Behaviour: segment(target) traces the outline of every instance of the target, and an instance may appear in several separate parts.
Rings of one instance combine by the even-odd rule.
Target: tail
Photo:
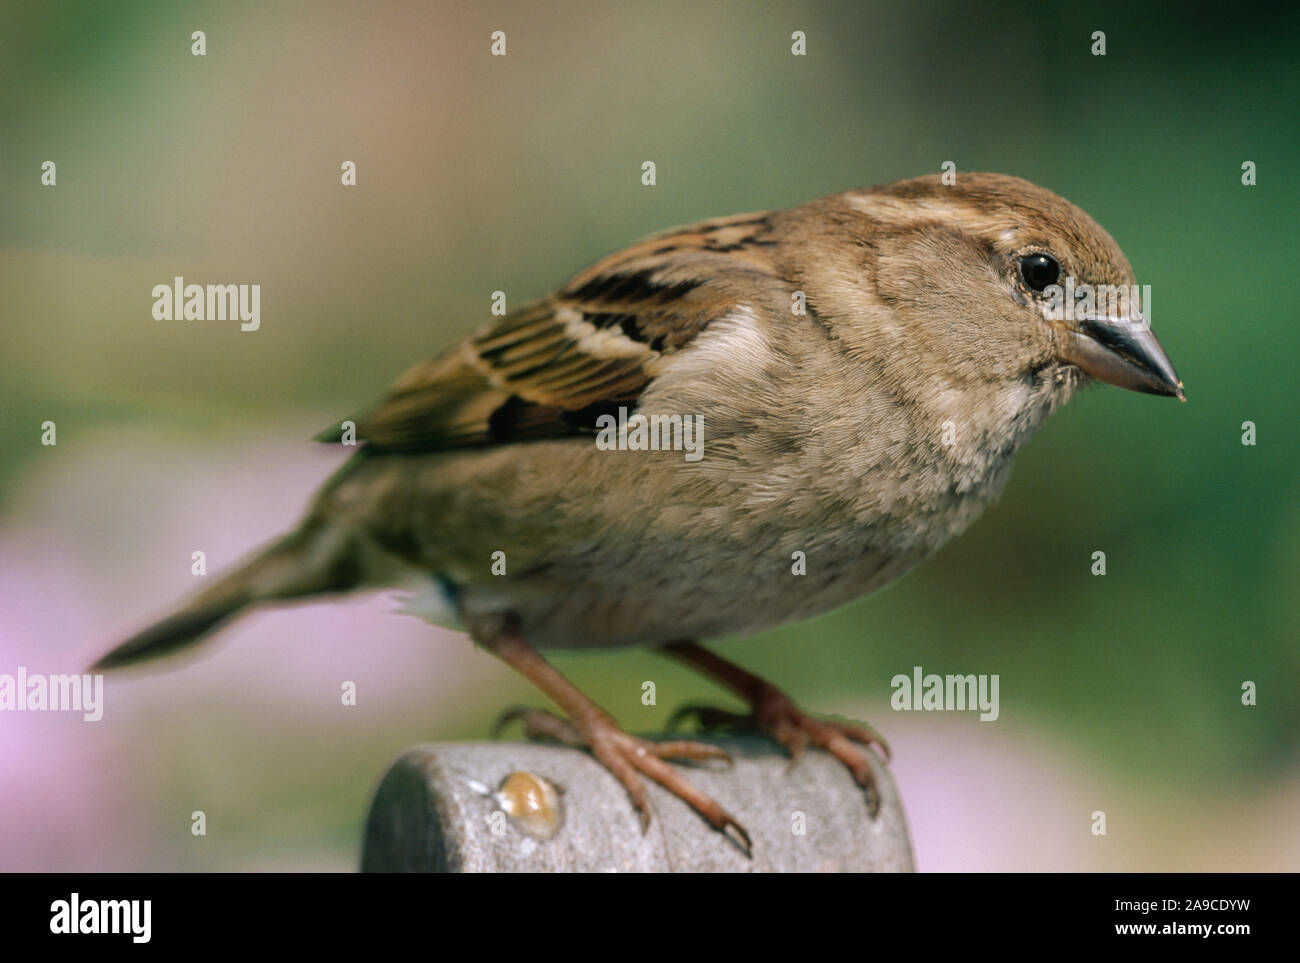
[[[196,643],[213,630],[250,606],[263,602],[288,600],[321,594],[346,591],[359,585],[362,576],[354,541],[326,522],[310,519],[300,529],[269,546],[238,569],[226,575],[178,611],[119,644],[91,666],[93,671],[122,667],[161,656]]]

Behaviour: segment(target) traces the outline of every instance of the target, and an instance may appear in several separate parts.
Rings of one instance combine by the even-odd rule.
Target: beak
[[[1060,323],[1057,329],[1062,338],[1057,359],[1076,366],[1093,378],[1112,385],[1141,392],[1177,397],[1181,402],[1186,400],[1182,384],[1165,352],[1147,323],[1123,318],[1102,318]]]

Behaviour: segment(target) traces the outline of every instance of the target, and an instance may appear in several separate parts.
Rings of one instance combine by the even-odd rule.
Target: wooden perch
[[[586,752],[550,744],[502,742],[429,744],[411,748],[394,763],[381,782],[369,815],[362,857],[363,872],[593,872],[912,871],[913,860],[901,803],[887,769],[880,763],[881,808],[874,822],[869,816],[865,795],[842,764],[824,752],[810,748],[793,768],[778,748],[761,737],[703,739],[723,747],[735,757],[734,768],[694,766],[684,770],[693,784],[725,806],[748,829],[754,842],[752,860],[736,844],[713,830],[686,804],[647,780],[655,816],[646,834],[621,784]]]

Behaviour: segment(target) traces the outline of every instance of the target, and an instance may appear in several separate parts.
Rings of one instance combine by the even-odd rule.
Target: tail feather
[[[251,601],[246,594],[233,594],[227,598],[215,601],[202,607],[191,606],[163,619],[128,639],[97,660],[91,667],[93,672],[122,667],[157,657],[192,644],[248,606]]]
[[[92,671],[118,668],[162,656],[201,641],[209,633],[249,607],[259,603],[344,591],[358,586],[361,576],[352,541],[326,523],[309,524],[266,548],[248,562],[227,575],[182,608],[116,646],[93,664]]]

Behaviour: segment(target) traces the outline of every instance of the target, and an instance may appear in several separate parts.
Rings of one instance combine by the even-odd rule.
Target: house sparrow
[[[750,704],[748,717],[702,709],[703,723],[749,721],[796,755],[810,742],[836,755],[874,797],[872,743],[887,751],[872,729],[808,717],[774,686],[698,646],[697,638],[750,633],[826,611],[891,583],[969,526],[1006,484],[1013,455],[1049,414],[1091,380],[1183,398],[1182,385],[1150,328],[1135,317],[1094,310],[1060,317],[1059,285],[1133,285],[1131,266],[1112,238],[1082,210],[1026,180],[982,172],[945,186],[937,175],[837,194],[789,210],[719,218],[651,237],[594,264],[556,292],[499,320],[400,378],[384,402],[353,420],[359,452],[324,486],[301,525],[162,621],[111,650],[96,667],[119,667],[183,647],[252,606],[361,589],[406,588],[409,609],[434,620],[453,618],[479,643],[531,679],[565,714],[515,709],[530,734],[586,746],[620,780],[648,825],[644,776],[659,782],[748,851],[749,837],[738,821],[664,760],[726,758],[718,748],[694,741],[655,742],[633,737],[543,659],[538,648],[651,645],[711,676]],[[669,443],[682,419],[703,433],[701,451],[630,450],[636,415],[657,417]],[[350,426],[346,421],[321,437],[337,443]]]

